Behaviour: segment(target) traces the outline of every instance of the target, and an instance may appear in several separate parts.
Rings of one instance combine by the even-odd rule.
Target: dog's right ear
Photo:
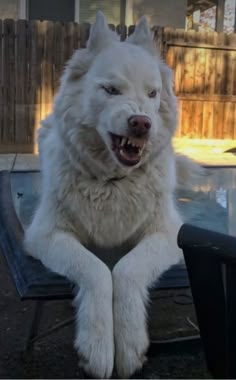
[[[90,35],[87,44],[87,49],[93,53],[98,53],[104,48],[110,45],[114,40],[118,40],[118,38],[117,34],[112,31],[109,27],[107,23],[106,19],[104,15],[101,11],[98,11],[96,15],[96,19],[94,24],[92,25],[90,31]]]
[[[118,37],[116,33],[112,32],[108,25],[105,17],[103,13],[101,11],[97,12],[95,23],[91,26],[89,39],[88,40],[86,49],[79,49],[75,51],[71,58],[66,65],[66,69],[61,81],[62,85],[65,81],[69,80],[74,82],[79,80],[89,69],[90,65],[94,58],[101,50],[114,42],[114,40],[118,40]]]

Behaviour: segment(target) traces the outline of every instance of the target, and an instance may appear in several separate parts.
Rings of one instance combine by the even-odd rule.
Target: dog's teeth
[[[123,137],[121,143],[122,148],[126,143],[127,138],[125,137]]]
[[[143,146],[139,148],[139,150],[138,155],[141,156],[144,150],[145,146],[145,143]]]

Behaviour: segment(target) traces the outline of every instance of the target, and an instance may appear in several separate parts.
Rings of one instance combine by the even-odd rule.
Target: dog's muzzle
[[[126,166],[133,166],[137,165],[140,161],[142,157],[148,139],[148,135],[151,128],[151,119],[144,115],[132,115],[127,121],[127,135],[117,135],[113,133],[110,133],[112,145],[112,149],[115,155],[119,162]]]

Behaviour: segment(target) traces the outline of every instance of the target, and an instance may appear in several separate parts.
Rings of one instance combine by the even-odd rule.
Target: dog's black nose
[[[142,115],[132,115],[128,120],[128,125],[130,130],[133,135],[138,136],[143,136],[147,134],[151,127],[151,121],[149,117]]]

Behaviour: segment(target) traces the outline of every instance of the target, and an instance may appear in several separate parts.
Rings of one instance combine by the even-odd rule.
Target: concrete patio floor
[[[236,166],[236,154],[230,153],[226,153],[225,151],[232,148],[236,147],[236,140],[206,140],[182,138],[176,138],[172,141],[176,152],[184,154],[195,160],[201,164],[205,165],[214,166]],[[35,170],[39,170],[40,167],[39,162],[39,156],[35,154],[0,154],[0,170],[24,171]]]
[[[175,138],[173,141],[174,147],[176,152],[181,153],[193,159],[201,164],[205,165],[214,166],[236,166],[236,140],[205,140],[197,139],[179,138]],[[235,154],[231,153],[226,153],[227,149],[235,148]]]

